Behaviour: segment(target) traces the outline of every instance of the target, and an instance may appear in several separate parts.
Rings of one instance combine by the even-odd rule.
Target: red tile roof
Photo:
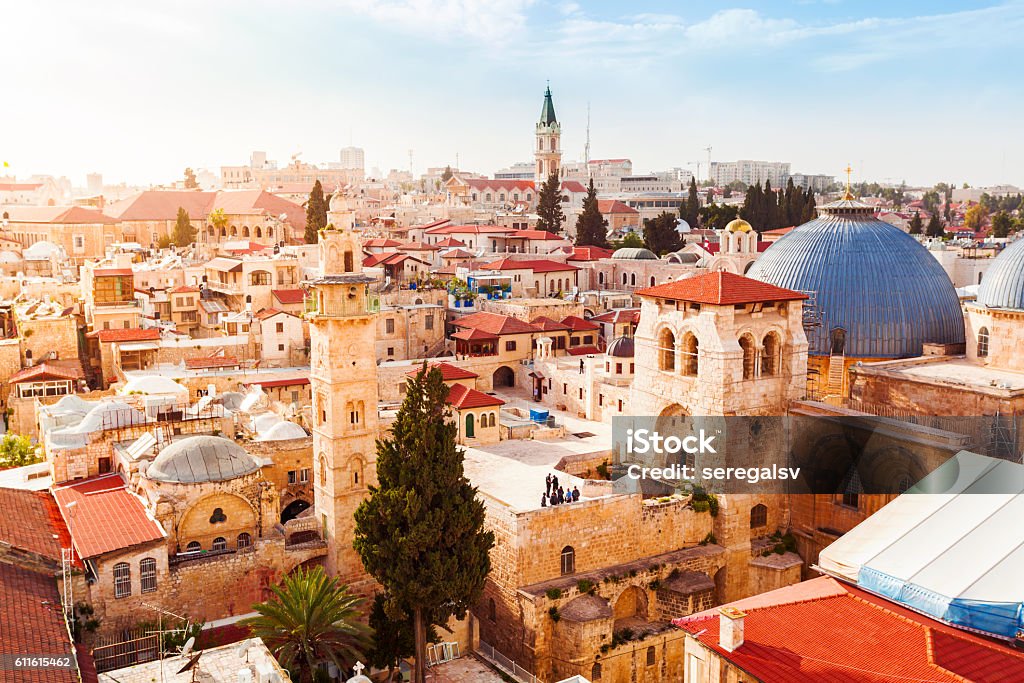
[[[442,259],[462,259],[473,258],[474,254],[464,249],[455,248],[441,255]]]
[[[498,339],[498,335],[478,329],[466,328],[468,329],[461,329],[451,335],[452,339],[467,341],[478,340],[494,340]]]
[[[363,248],[373,248],[396,247],[402,243],[398,240],[386,238],[375,238],[363,242]]]
[[[514,229],[495,225],[443,225],[436,227],[425,230],[427,233],[436,235],[439,234],[447,235],[454,234],[498,234],[514,232]]]
[[[294,378],[267,380],[252,380],[241,383],[245,386],[259,385],[264,388],[306,385],[310,383],[309,377],[298,377]]]
[[[458,409],[478,408],[483,407],[504,405],[504,401],[494,396],[489,395],[483,392],[457,384],[451,386],[447,400],[447,403]]]
[[[609,323],[616,323],[630,322],[635,324],[639,322],[640,314],[640,309],[634,309],[615,309],[590,318],[590,322]]]
[[[463,180],[469,187],[479,190],[519,190],[523,191],[535,189],[534,182],[529,180],[499,179],[486,179],[468,178]]]
[[[598,199],[598,210],[602,215],[615,214],[626,214],[637,215],[640,213],[637,210],[618,200],[604,200]]]
[[[536,273],[576,271],[578,267],[570,264],[542,259],[522,260],[517,260],[509,258],[503,258],[481,266],[481,270],[495,270],[499,271],[510,270],[530,270]]]
[[[554,320],[545,316],[539,316],[530,322],[541,331],[567,331],[571,329],[568,325]]]
[[[563,181],[561,184],[561,190],[574,193],[587,193],[587,188],[583,184],[578,181]]]
[[[745,303],[776,301],[801,300],[809,298],[805,294],[766,283],[748,277],[726,272],[715,272],[662,284],[639,290],[636,295],[715,305],[731,305]]]
[[[589,247],[574,247],[571,254],[567,259],[571,261],[593,261],[606,258],[610,258],[614,250],[591,246]]]
[[[55,224],[98,224],[109,225],[119,223],[118,219],[110,216],[98,210],[79,206],[67,207],[32,207],[10,206],[3,209],[8,213],[10,222],[26,223]]]
[[[73,656],[73,645],[65,624],[57,583],[53,577],[4,563],[0,563],[0,655],[5,659],[14,655]],[[8,667],[0,673],[0,680],[22,683],[78,683],[79,677],[75,670],[52,667],[14,671]]]
[[[533,325],[513,317],[487,312],[478,312],[456,319],[451,323],[457,327],[474,329],[496,335],[530,333],[539,331]]]
[[[398,247],[400,250],[423,251],[435,251],[439,249],[438,246],[427,244],[420,242],[411,242],[402,244]]]
[[[53,493],[65,523],[73,513],[72,524],[73,542],[78,555],[83,558],[93,558],[109,552],[164,539],[164,532],[156,521],[150,518],[141,500],[127,489],[120,474],[108,474],[55,487]],[[72,502],[77,503],[72,514],[67,505]]]
[[[201,291],[200,288],[195,286],[181,285],[169,290],[169,293],[175,294],[180,293],[197,293]]]
[[[186,368],[191,370],[200,369],[212,369],[238,366],[239,362],[236,357],[228,356],[210,356],[212,357],[189,358],[184,360]]]
[[[574,331],[586,331],[599,330],[600,328],[598,324],[584,319],[577,316],[566,316],[561,322]]]
[[[94,277],[121,276],[133,276],[133,271],[129,268],[105,268],[101,269],[96,269],[92,272]]]
[[[505,239],[522,239],[538,241],[566,241],[565,237],[544,230],[522,229],[518,229],[513,232],[505,235]]]
[[[44,362],[32,367],[23,369],[13,374],[7,381],[11,384],[26,382],[30,382],[54,380],[76,380],[84,378],[84,373],[79,361],[65,363],[49,362]]]
[[[476,379],[479,375],[466,369],[444,362],[437,362],[428,364],[429,369],[436,368],[440,370],[444,381],[448,381],[464,379]],[[420,371],[419,366],[417,368],[407,373],[406,376],[412,377],[417,375]]]
[[[26,491],[0,487],[0,508],[3,512],[0,516],[0,543],[8,544],[14,548],[40,556],[59,564],[61,558],[60,548],[70,546],[70,537],[52,496],[47,492]]]
[[[568,355],[578,356],[594,354],[600,354],[600,349],[594,345],[581,345],[583,346],[573,347],[567,350]]]
[[[435,245],[439,248],[454,247],[462,247],[466,246],[465,243],[457,239],[450,237],[448,237],[443,240],[439,242]]]
[[[144,329],[134,328],[128,329],[108,329],[98,330],[88,333],[88,337],[98,337],[99,341],[104,343],[119,342],[147,341],[160,339],[159,329],[153,328]]]
[[[1008,647],[951,627],[825,576],[804,583],[830,582],[841,593],[793,601],[787,597],[782,604],[744,608],[744,643],[730,653],[719,646],[719,616],[708,612],[675,620],[675,624],[698,639],[702,644],[744,671],[747,675],[765,683],[832,681],[839,683],[877,683],[900,680],[938,683],[960,681],[983,683],[1024,680],[1024,655]],[[755,597],[765,603],[779,590]]]
[[[275,299],[282,304],[301,304],[304,302],[305,292],[301,289],[282,289],[280,290],[272,290],[272,293]]]

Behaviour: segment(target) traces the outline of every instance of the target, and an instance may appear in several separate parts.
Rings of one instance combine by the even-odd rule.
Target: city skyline
[[[515,162],[531,160],[532,130],[549,79],[562,128],[564,160],[582,159],[589,103],[592,158],[630,157],[637,172],[700,165],[705,178],[708,144],[714,160],[755,159],[790,161],[794,172],[840,174],[851,163],[855,179],[929,184],[940,181],[975,184],[1024,183],[1024,125],[1018,120],[1022,94],[1007,86],[1020,51],[1013,41],[1024,26],[1024,4],[939,3],[757,2],[731,7],[678,8],[654,2],[629,16],[608,3],[544,5],[517,0],[490,3],[424,2],[315,2],[298,8],[264,5],[254,14],[238,3],[150,8],[111,2],[88,8],[62,2],[10,8],[5,50],[20,60],[5,86],[9,106],[0,108],[2,129],[21,133],[5,137],[0,154],[10,173],[67,175],[78,185],[89,171],[103,172],[106,182],[165,183],[177,180],[186,166],[219,172],[220,166],[245,163],[254,148],[285,164],[296,151],[309,163],[337,162],[342,146],[364,147],[367,167],[409,169],[408,149],[413,149],[413,171],[449,164],[488,174]],[[38,30],[47,26],[47,49],[39,51]]]

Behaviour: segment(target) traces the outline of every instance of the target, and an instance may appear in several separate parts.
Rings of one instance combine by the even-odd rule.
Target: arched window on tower
[[[990,335],[987,327],[981,327],[979,330],[977,340],[977,356],[980,358],[986,358],[989,354],[989,349]]]
[[[561,570],[562,575],[572,574],[575,573],[575,553],[572,546],[566,546],[562,549],[560,558]]]
[[[699,341],[694,334],[688,333],[683,340],[683,350],[682,371],[684,375],[697,376],[699,371]]]
[[[739,342],[743,355],[742,360],[743,379],[745,380],[754,378],[755,374],[755,369],[756,351],[754,338],[749,334],[745,334],[740,337]]]
[[[763,339],[763,346],[761,366],[761,374],[769,376],[778,374],[781,361],[780,353],[781,347],[778,335],[774,332],[769,332]]]
[[[676,347],[675,336],[671,330],[666,328],[661,331],[658,338],[658,347],[659,369],[666,371],[674,371],[675,367]]]
[[[351,250],[346,250],[344,253],[344,272],[349,273],[354,271],[354,261],[353,254]]]
[[[750,528],[753,529],[759,528],[767,526],[767,507],[761,503],[751,508],[750,513]]]

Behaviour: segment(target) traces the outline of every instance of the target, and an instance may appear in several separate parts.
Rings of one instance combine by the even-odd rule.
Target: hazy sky
[[[347,0],[115,2],[7,2],[0,12],[0,47],[6,64],[0,82],[0,156],[16,174],[53,173],[83,184],[86,171],[101,170],[107,182],[166,182],[180,177],[183,168],[243,163],[255,148],[284,163],[296,151],[308,162],[337,161],[339,149],[351,142],[366,149],[367,167],[408,168],[408,149],[414,149],[414,171],[459,161],[462,168],[489,173],[514,161],[529,160],[546,79],[551,82],[567,160],[583,156],[587,102],[591,107],[592,158],[630,156],[638,172],[704,162],[709,143],[715,159],[747,158],[792,161],[794,171],[840,175],[850,161],[858,178],[928,182],[1024,183],[1024,2],[820,0],[671,2],[532,2],[525,0]]]

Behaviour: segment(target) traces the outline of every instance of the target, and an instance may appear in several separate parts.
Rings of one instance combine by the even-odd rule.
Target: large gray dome
[[[923,342],[964,343],[964,320],[956,290],[937,260],[916,240],[899,229],[874,217],[873,208],[848,198],[823,206],[817,218],[794,229],[766,249],[748,273],[749,277],[811,295],[805,305],[817,322],[807,330],[810,355],[828,355],[843,330],[845,338],[841,345],[846,356],[864,358],[900,358],[921,355]]]
[[[222,437],[204,435],[185,438],[174,442],[162,450],[146,471],[146,477],[154,480],[177,483],[188,483],[224,481],[255,472],[260,469],[260,463],[240,446],[229,439]]]
[[[606,355],[612,357],[630,358],[634,356],[634,341],[633,337],[617,337],[608,346],[606,350]]]
[[[989,308],[1013,309],[1024,310],[1024,239],[1018,239],[996,257],[982,279],[977,298],[977,304]]]
[[[645,248],[620,248],[613,253],[611,259],[628,260],[658,260],[657,255]]]

